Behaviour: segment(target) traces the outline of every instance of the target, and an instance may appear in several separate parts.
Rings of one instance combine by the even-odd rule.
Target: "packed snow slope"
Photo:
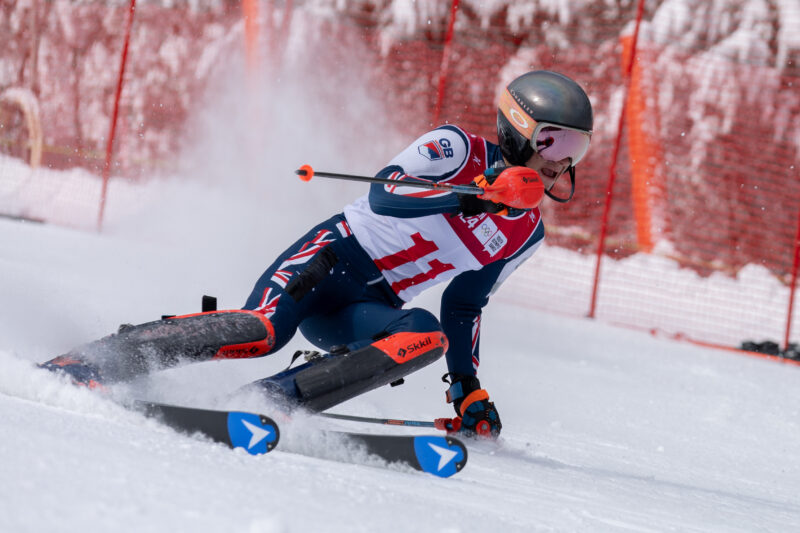
[[[332,461],[337,450],[317,450],[307,426],[344,427],[370,431],[413,432],[403,428],[336,425],[309,418],[290,425],[278,450],[258,458],[167,429],[98,394],[72,386],[32,365],[112,331],[121,323],[136,323],[199,310],[201,294],[218,295],[222,308],[240,307],[261,271],[288,242],[332,211],[282,208],[280,224],[257,209],[262,199],[210,185],[170,181],[149,184],[149,208],[135,216],[114,215],[102,234],[0,219],[0,518],[0,531],[235,531],[264,532],[443,531],[800,531],[800,443],[798,368],[658,339],[640,333],[492,302],[484,312],[481,378],[501,413],[504,429],[498,445],[472,444],[466,470],[447,480],[404,470]],[[270,409],[261,398],[234,393],[240,386],[285,368],[294,349],[310,347],[299,337],[282,352],[263,359],[198,364],[168,371],[111,390],[112,399],[146,398],[196,406]],[[352,414],[430,419],[451,414],[440,378],[446,369],[443,359],[407,379],[404,386],[379,389],[332,410]],[[325,185],[288,184],[286,198],[300,197],[302,186],[326,195]],[[438,294],[428,294],[418,303],[436,311]],[[310,195],[305,205],[325,204]],[[532,260],[547,260],[546,248]]]

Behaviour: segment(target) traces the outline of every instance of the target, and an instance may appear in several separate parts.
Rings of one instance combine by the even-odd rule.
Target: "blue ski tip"
[[[466,462],[467,458],[466,448],[456,439],[438,436],[420,436],[414,438],[414,447],[417,458],[423,471],[442,477],[449,477],[460,471]]]
[[[279,437],[279,431],[277,425],[271,420],[266,417],[254,413],[236,412],[229,412],[227,422],[231,446],[235,448],[239,447],[243,448],[252,455],[264,454],[272,450],[277,444]]]

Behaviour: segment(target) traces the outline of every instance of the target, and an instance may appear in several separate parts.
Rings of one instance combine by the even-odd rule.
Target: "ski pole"
[[[402,180],[394,180],[386,178],[363,176],[316,171],[309,165],[304,165],[294,172],[299,176],[302,181],[308,182],[315,176],[346,180],[406,186],[445,191],[449,191],[461,194],[465,194],[480,195],[484,193],[484,189],[476,186],[468,185],[457,185],[445,183],[439,183],[424,179],[411,176],[405,177],[420,181]]]
[[[317,413],[317,416],[334,419],[376,424],[402,426],[423,427],[435,428],[434,422],[430,421],[409,420],[399,419],[376,418],[330,413]]]

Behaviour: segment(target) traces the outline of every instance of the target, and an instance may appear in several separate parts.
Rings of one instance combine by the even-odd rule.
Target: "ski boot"
[[[278,374],[252,383],[249,387],[259,387],[274,402],[287,409],[301,407],[313,412],[320,412],[383,385],[402,383],[403,377],[435,361],[446,352],[448,343],[444,334],[439,331],[425,333],[398,333],[384,337],[362,348],[350,351],[345,347],[335,348],[325,355],[312,352],[306,363],[294,368],[289,368]]]
[[[55,358],[49,361],[38,365],[41,368],[60,374],[68,375],[74,385],[83,386],[92,389],[103,389],[103,381],[98,367],[71,357],[67,355],[63,355]]]

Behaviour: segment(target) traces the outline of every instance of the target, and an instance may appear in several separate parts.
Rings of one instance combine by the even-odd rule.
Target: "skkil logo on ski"
[[[423,471],[442,477],[449,477],[460,471],[466,463],[467,457],[466,448],[456,440],[445,437],[433,436],[421,436],[415,438],[414,443],[415,453]]]
[[[238,447],[242,447],[249,453],[255,455],[267,453],[273,449],[277,443],[279,435],[278,428],[256,414],[240,412],[231,412],[228,416],[228,431],[231,443],[234,448]]]

